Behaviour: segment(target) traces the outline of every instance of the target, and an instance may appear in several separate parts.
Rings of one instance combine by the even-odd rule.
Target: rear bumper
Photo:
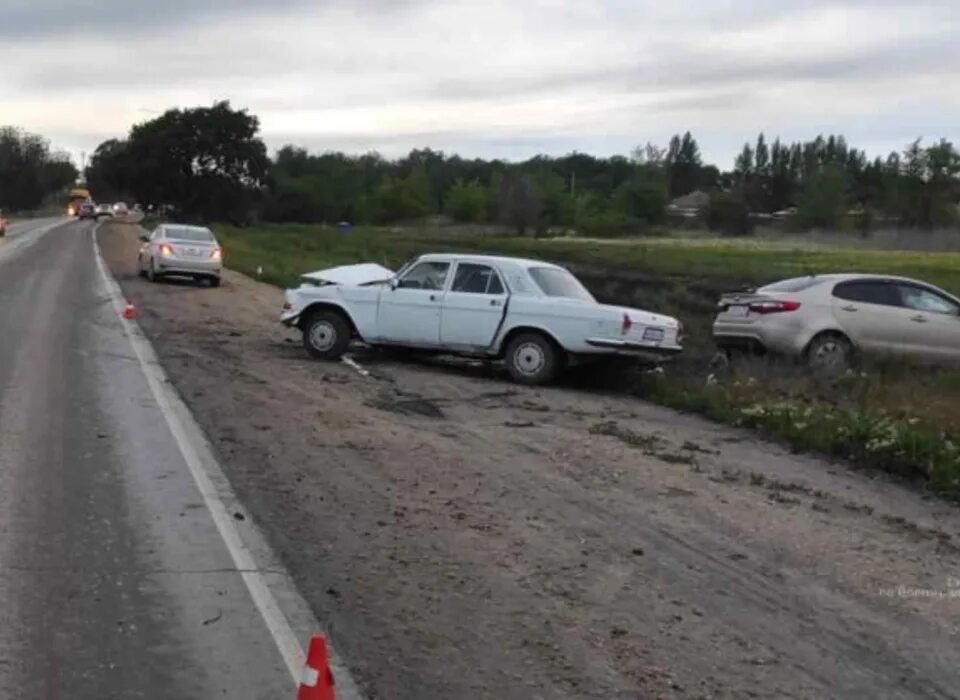
[[[163,274],[197,275],[220,276],[222,268],[222,263],[204,260],[162,259],[156,258],[156,269],[158,273]]]
[[[619,353],[643,356],[661,359],[674,356],[682,352],[682,347],[678,345],[666,346],[650,342],[620,339],[600,338],[587,338],[586,343],[592,347],[615,351]]]
[[[795,356],[801,355],[805,346],[803,334],[790,327],[782,327],[758,324],[715,323],[713,329],[713,338],[716,345],[723,348],[746,348],[771,352],[784,355]]]

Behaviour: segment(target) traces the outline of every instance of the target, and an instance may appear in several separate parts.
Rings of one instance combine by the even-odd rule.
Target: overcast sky
[[[821,132],[840,132],[875,156],[899,148],[915,137],[960,139],[960,0],[149,0],[0,0],[0,120],[42,134],[77,155],[172,106],[206,105],[223,98],[258,115],[270,150],[294,142],[314,150],[378,151],[393,156],[422,145],[464,155],[518,159],[541,153],[627,154],[637,143],[666,141],[672,133],[691,129],[709,160],[727,168],[744,141],[762,131],[789,139],[809,139]]]

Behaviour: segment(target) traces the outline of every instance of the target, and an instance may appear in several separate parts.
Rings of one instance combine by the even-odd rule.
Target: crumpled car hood
[[[326,285],[359,286],[381,282],[385,282],[394,277],[395,272],[375,263],[363,263],[359,264],[342,266],[316,271],[302,275],[301,278],[312,285]]]

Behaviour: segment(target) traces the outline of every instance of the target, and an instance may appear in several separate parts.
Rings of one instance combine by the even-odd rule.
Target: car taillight
[[[173,247],[167,244],[162,244],[160,247],[160,252],[161,256],[166,257],[171,257],[174,255],[174,251]]]
[[[221,260],[223,256],[223,251],[222,247],[218,246],[213,248],[211,252],[211,258],[215,260]]]
[[[754,313],[761,314],[768,314],[775,313],[790,312],[798,310],[801,306],[800,302],[783,300],[768,300],[755,302],[749,304],[749,310]]]
[[[683,340],[684,328],[682,322],[678,321],[678,326],[676,336],[676,344],[681,345]]]
[[[628,334],[633,325],[632,320],[627,313],[624,313],[623,316],[621,328],[621,332],[624,336]]]

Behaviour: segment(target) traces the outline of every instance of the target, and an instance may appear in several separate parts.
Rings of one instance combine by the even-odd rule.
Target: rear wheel
[[[808,366],[815,371],[830,373],[834,373],[843,371],[850,367],[853,359],[853,346],[846,337],[838,333],[824,333],[814,338],[807,347],[806,358]]]
[[[559,369],[560,363],[559,352],[551,341],[543,335],[538,333],[522,333],[516,337],[509,343],[506,353],[506,366],[513,380],[519,383],[529,385],[538,385],[547,383],[554,379]]]
[[[220,287],[221,283],[221,281],[220,277],[211,277],[210,279],[209,277],[209,282],[210,286],[216,288],[216,287]]]
[[[326,360],[337,360],[345,353],[352,335],[350,327],[347,322],[340,313],[330,310],[320,310],[311,313],[302,324],[303,338],[303,344],[309,354],[313,357]]]

